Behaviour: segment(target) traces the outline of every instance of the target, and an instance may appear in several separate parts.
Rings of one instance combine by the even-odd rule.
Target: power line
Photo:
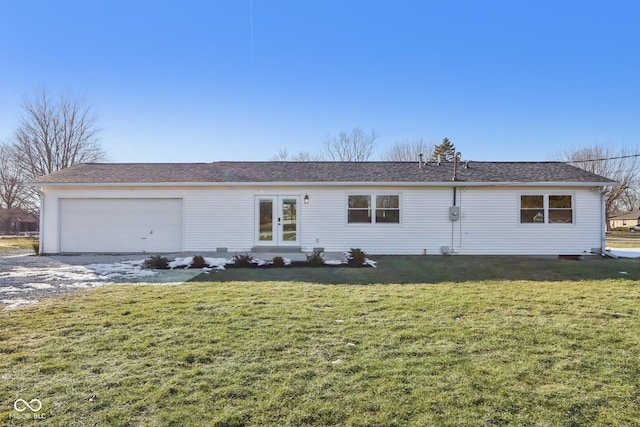
[[[614,160],[623,159],[627,158],[640,157],[640,153],[636,153],[638,154],[635,154],[620,156],[604,158],[593,159],[579,160],[573,160],[567,161],[564,163],[581,163],[594,162],[610,160]]]

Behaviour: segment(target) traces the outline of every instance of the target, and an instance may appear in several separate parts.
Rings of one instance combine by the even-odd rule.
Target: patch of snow
[[[56,288],[52,285],[45,283],[27,283],[23,285],[26,287],[30,287],[36,289],[52,289]]]
[[[356,346],[356,344],[351,342],[349,342],[345,345],[348,347],[352,347]]]
[[[337,265],[346,264],[346,262],[345,261],[337,260],[326,260],[325,259],[324,264],[329,265]]]
[[[232,260],[229,260],[225,258],[217,258],[205,257],[204,260],[207,265],[211,268],[222,270],[226,269],[225,268],[225,265],[229,264],[233,264]]]
[[[342,363],[342,360],[341,359],[338,359],[334,360],[330,363],[334,364],[338,364]]]
[[[335,323],[344,323],[344,320],[340,319],[338,320],[336,320]]]
[[[158,272],[142,268],[145,260],[133,260],[131,261],[126,261],[107,264],[104,263],[100,264],[90,264],[86,266],[86,268],[98,275],[100,280],[118,278],[131,279],[139,277],[155,276]]]
[[[174,269],[178,267],[189,268],[193,262],[193,256],[189,257],[181,258],[176,258],[175,260],[168,263],[169,268]]]
[[[377,261],[372,260],[368,258],[365,258],[364,265],[368,265],[374,268],[377,268]]]
[[[231,264],[232,262],[226,258],[222,258],[204,257],[204,262],[209,268],[220,269],[224,269],[226,264]],[[193,262],[193,257],[186,257],[184,258],[177,258],[173,261],[169,262],[168,266],[172,269],[180,267],[185,268],[189,268]]]
[[[11,286],[7,286],[5,287],[0,287],[0,292],[9,293],[20,292],[21,290],[22,289],[15,287]]]
[[[625,271],[620,271],[619,274],[626,275],[629,273]]]
[[[9,304],[3,309],[6,310],[13,310],[21,306],[25,305],[29,305],[38,303],[38,301],[36,300],[15,299],[13,300],[0,300],[0,303],[5,304]]]

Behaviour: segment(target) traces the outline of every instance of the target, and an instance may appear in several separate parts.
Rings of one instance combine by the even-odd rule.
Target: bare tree
[[[423,154],[427,159],[434,150],[435,146],[432,142],[427,142],[422,138],[416,138],[416,139],[397,142],[390,147],[381,157],[382,160],[387,161],[416,161],[419,154]]]
[[[274,155],[269,158],[270,161],[289,161],[304,162],[317,161],[321,160],[319,155],[312,154],[306,151],[301,151],[296,154],[290,154],[286,148],[282,148]]]
[[[97,136],[99,130],[96,126],[96,118],[92,109],[83,98],[75,98],[62,94],[56,99],[52,99],[44,88],[32,99],[26,99],[22,102],[23,114],[18,128],[14,133],[14,140],[11,145],[13,158],[16,162],[16,166],[24,173],[24,178],[28,180],[80,163],[106,160],[106,154],[99,144]]]
[[[34,209],[33,199],[30,193],[24,185],[22,176],[12,156],[12,152],[7,145],[0,145],[0,206],[4,211],[3,220],[4,230],[10,230],[12,221],[17,215],[19,210],[30,211]]]
[[[322,157],[327,160],[336,161],[367,161],[372,154],[375,145],[375,141],[378,136],[373,130],[369,133],[365,133],[361,128],[355,128],[349,132],[343,130],[334,136],[328,135],[324,141]]]
[[[638,149],[631,149],[624,147],[616,149],[610,146],[595,145],[588,147],[584,147],[559,155],[558,159],[588,171],[619,182],[619,186],[613,187],[608,191],[605,203],[607,217],[621,211],[625,212],[637,207],[640,193],[640,163],[637,155]]]

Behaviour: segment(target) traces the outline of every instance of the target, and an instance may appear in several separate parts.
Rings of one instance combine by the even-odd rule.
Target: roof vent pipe
[[[418,160],[419,168],[422,169],[423,163],[423,154],[421,153],[419,154],[418,155]]]
[[[454,161],[453,170],[453,181],[457,181],[457,171],[459,159],[460,152],[456,152],[455,154],[454,152],[454,158],[453,163]]]

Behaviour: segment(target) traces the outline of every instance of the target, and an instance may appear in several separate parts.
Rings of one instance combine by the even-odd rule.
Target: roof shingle
[[[160,183],[335,183],[453,183],[454,168],[453,163],[427,163],[420,168],[416,162],[242,162],[224,161],[209,163],[90,163],[76,165],[36,179],[31,183],[37,185],[49,184]],[[480,162],[470,161],[467,168],[464,162],[458,166],[456,181],[472,183],[574,183],[616,185],[616,182],[561,162]]]

